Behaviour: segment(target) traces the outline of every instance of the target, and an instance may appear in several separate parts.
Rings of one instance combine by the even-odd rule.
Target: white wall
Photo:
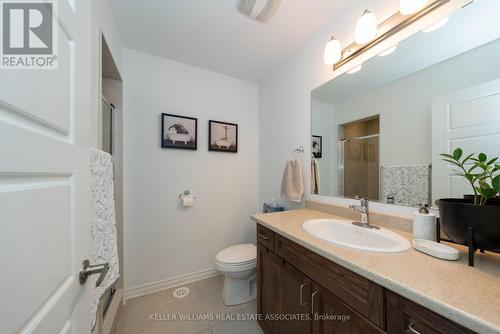
[[[96,29],[94,29],[93,33],[97,38],[96,42],[100,45],[100,32],[104,36],[119,72],[121,72],[121,57],[122,44],[117,27],[115,23],[112,10],[108,0],[93,0],[92,4],[94,12],[93,19],[94,25]],[[100,47],[95,49],[100,52]]]
[[[282,66],[261,85],[260,131],[261,135],[260,156],[260,202],[272,197],[279,197],[279,193],[282,170],[284,162],[289,156],[291,149],[303,145],[308,148],[305,156],[310,155],[310,125],[311,91],[315,88],[350,69],[345,67],[335,71],[323,64],[323,51],[325,44],[333,33],[345,46],[354,40],[354,29],[356,21],[365,8],[370,8],[381,21],[389,17],[399,9],[399,0],[360,0],[350,2],[328,25],[298,51],[287,63]],[[456,3],[449,3],[417,24],[409,27],[368,52],[354,61],[352,67],[379,53],[404,38],[456,9]],[[310,195],[309,164],[305,163],[304,168],[306,187],[306,199],[314,199],[326,203],[342,205],[351,204],[353,200],[314,195]],[[371,206],[375,211],[392,213],[411,217],[413,209],[405,208],[375,203]],[[290,203],[285,203],[287,207],[292,208],[297,206]]]
[[[123,49],[122,72],[124,80],[124,175],[125,285],[128,289],[190,273],[213,268],[216,253],[225,247],[240,243],[254,241],[255,225],[248,216],[258,211],[259,150],[259,93],[258,86],[253,84],[130,49]],[[198,151],[160,148],[160,113],[171,113],[198,118]],[[239,141],[237,154],[208,151],[208,120],[226,121],[239,124]],[[195,207],[181,208],[177,196],[185,190],[190,190],[196,197]]]

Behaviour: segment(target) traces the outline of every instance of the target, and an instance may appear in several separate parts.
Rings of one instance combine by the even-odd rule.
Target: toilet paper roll
[[[184,207],[190,207],[194,205],[194,197],[190,195],[186,195],[182,196],[182,202]]]
[[[427,214],[423,214],[418,212],[414,212],[413,229],[413,239],[423,239],[427,240],[436,241],[436,215],[432,213]]]

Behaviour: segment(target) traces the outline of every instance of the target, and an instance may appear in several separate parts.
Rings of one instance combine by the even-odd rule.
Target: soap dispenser
[[[418,211],[414,212],[413,229],[413,239],[423,239],[427,240],[436,241],[436,215],[430,212],[428,204],[423,204],[425,205],[421,205]]]

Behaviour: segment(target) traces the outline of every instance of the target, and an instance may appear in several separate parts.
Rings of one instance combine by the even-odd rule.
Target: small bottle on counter
[[[423,239],[427,240],[436,241],[436,216],[434,213],[430,213],[429,209],[428,204],[424,204],[426,205],[422,205],[418,211],[414,212],[413,229],[413,239]]]
[[[284,211],[284,207],[278,205],[275,197],[272,197],[271,199],[271,203],[264,203],[263,208],[263,213],[267,213]]]

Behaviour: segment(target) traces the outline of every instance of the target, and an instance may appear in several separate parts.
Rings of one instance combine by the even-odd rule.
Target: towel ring
[[[303,146],[299,146],[301,147],[295,148],[296,149],[292,150],[292,154],[296,152],[298,153],[300,158],[302,158],[304,150]]]

